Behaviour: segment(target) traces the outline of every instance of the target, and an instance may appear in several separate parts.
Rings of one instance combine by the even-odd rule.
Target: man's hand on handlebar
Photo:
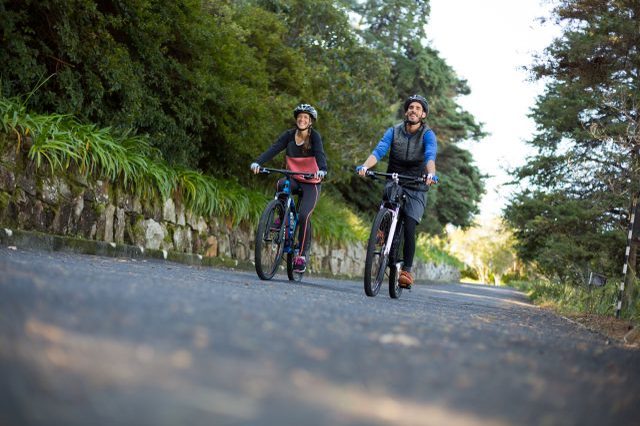
[[[425,176],[424,177],[425,183],[430,186],[439,182],[438,176],[430,173]]]
[[[362,165],[356,167],[356,172],[361,176],[365,176],[368,169],[366,166]]]

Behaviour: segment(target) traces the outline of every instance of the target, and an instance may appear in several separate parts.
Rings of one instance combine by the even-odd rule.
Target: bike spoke
[[[260,220],[257,233],[255,258],[256,262],[256,270],[261,279],[271,279],[275,273],[278,266],[281,260],[284,248],[282,243],[281,232],[281,227],[284,210],[282,204],[274,200],[267,207]]]

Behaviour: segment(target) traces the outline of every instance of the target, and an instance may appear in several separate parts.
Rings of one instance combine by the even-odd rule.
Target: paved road
[[[507,289],[455,284],[419,286],[396,301],[383,294],[367,299],[359,282],[309,277],[302,283],[288,283],[284,274],[272,282],[261,282],[252,272],[236,272],[157,261],[130,260],[0,248],[0,426],[9,425],[547,425],[640,425],[640,352],[608,344],[605,338],[528,304],[523,294]]]

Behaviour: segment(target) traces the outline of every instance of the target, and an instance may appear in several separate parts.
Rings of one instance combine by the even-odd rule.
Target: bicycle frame
[[[281,191],[276,191],[273,199],[278,199],[287,198],[284,202],[285,206],[285,210],[282,225],[285,231],[285,238],[284,253],[294,253],[295,247],[293,247],[293,241],[296,239],[294,234],[299,220],[298,215],[298,207],[291,192],[291,188],[290,175],[285,174],[285,178],[283,188]],[[270,172],[276,170],[268,169],[261,169]]]
[[[386,258],[389,255],[398,223],[400,219],[400,211],[402,207],[402,201],[390,200],[382,202],[379,209],[388,209],[392,214],[392,222],[383,253]],[[422,178],[417,178],[413,176],[407,176],[396,173],[386,173],[370,171],[367,171],[367,176],[383,176],[390,177],[395,184],[399,185],[401,179],[407,181],[418,182],[422,181]]]
[[[293,196],[291,176],[300,175],[307,179],[314,176],[314,173],[300,172],[293,172],[289,170],[261,168],[257,171],[264,174],[279,173],[285,176],[281,183],[276,190],[274,199],[269,202],[261,214],[256,231],[256,241],[255,258],[256,272],[261,280],[270,280],[278,270],[284,254],[286,254],[287,262],[287,275],[291,281],[301,281],[305,271],[295,270],[294,260],[303,249],[295,246],[299,244],[296,240],[297,229],[300,225],[298,212],[300,200],[296,203]],[[308,253],[304,253],[307,261],[308,261]]]
[[[390,201],[381,203],[380,209],[384,208],[388,210],[392,213],[392,220],[388,237],[384,249],[383,253],[386,259],[389,256],[392,245],[394,239],[395,233],[396,228],[399,221],[400,211],[401,207],[401,203],[393,201]],[[392,180],[397,184],[399,184],[399,180],[396,173]],[[390,204],[390,207],[386,206],[387,203]]]
[[[261,167],[259,172],[264,174],[277,173],[284,175],[284,184],[282,190],[276,192],[274,199],[280,199],[284,201],[285,209],[284,216],[282,224],[285,228],[284,252],[297,255],[296,250],[300,250],[294,247],[295,236],[294,233],[298,224],[298,205],[294,199],[291,190],[291,178],[295,175],[299,175],[306,179],[311,179],[314,175],[313,173],[301,172],[292,172],[291,170],[279,169],[273,169],[265,167]],[[293,217],[290,216],[293,212]]]
[[[386,272],[389,267],[389,289],[391,298],[398,298],[403,289],[398,285],[398,276],[403,263],[399,255],[401,249],[400,245],[402,234],[395,235],[401,227],[401,210],[403,206],[403,197],[393,193],[397,186],[401,186],[400,180],[408,183],[415,182],[424,182],[423,177],[409,176],[396,173],[387,173],[367,171],[366,175],[372,178],[383,176],[391,178],[394,186],[390,197],[381,203],[373,224],[369,240],[367,244],[367,252],[365,264],[365,275],[364,280],[365,292],[369,297],[377,295]],[[384,240],[380,241],[380,234]]]

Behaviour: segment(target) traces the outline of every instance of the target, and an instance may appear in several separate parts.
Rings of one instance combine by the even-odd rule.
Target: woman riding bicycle
[[[313,179],[306,179],[302,176],[295,176],[291,183],[292,193],[300,193],[300,201],[298,214],[300,223],[298,241],[300,241],[300,253],[294,260],[294,270],[301,272],[306,271],[306,255],[309,249],[311,241],[311,215],[319,198],[321,187],[320,182],[327,174],[327,164],[321,136],[312,126],[317,119],[317,110],[309,104],[300,104],[294,109],[293,114],[296,121],[296,127],[283,132],[275,142],[249,166],[254,173],[259,173],[261,165],[275,157],[279,153],[285,149],[286,169],[296,172],[314,173]],[[285,179],[280,179],[277,184],[277,190],[281,190]]]
[[[387,173],[397,173],[416,177],[426,175],[425,184],[430,185],[436,182],[436,165],[437,143],[435,133],[423,121],[429,113],[428,101],[420,95],[412,95],[405,100],[404,107],[404,121],[387,130],[372,153],[362,165],[357,168],[359,175],[365,176],[367,170],[372,167],[390,151]],[[398,281],[403,288],[410,288],[414,279],[411,272],[416,242],[416,228],[424,213],[426,205],[426,188],[424,184],[413,186],[404,186],[404,193],[406,198],[403,210],[404,228],[404,263]]]

